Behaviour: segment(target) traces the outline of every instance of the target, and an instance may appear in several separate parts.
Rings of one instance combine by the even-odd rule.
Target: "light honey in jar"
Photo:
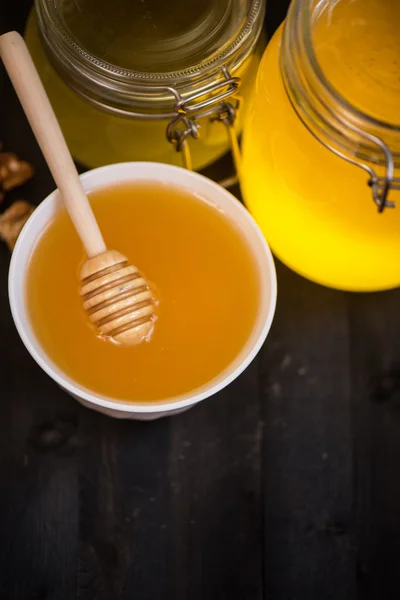
[[[394,177],[400,177],[400,3],[396,0],[295,0],[292,4],[286,23],[278,30],[268,46],[260,66],[251,113],[244,134],[243,189],[246,203],[261,227],[275,254],[290,267],[314,281],[340,289],[363,291],[391,288],[400,285],[400,200],[399,181],[392,186],[388,198],[398,208],[386,208],[380,214],[368,183],[371,175],[361,168],[360,162],[385,178],[387,174],[387,160],[381,148],[364,134],[375,136],[385,144],[394,162]],[[334,151],[358,163],[352,165]]]
[[[163,162],[183,166],[182,155],[167,138],[167,126],[187,110],[181,105],[179,109],[175,106],[180,98],[188,103],[197,131],[196,139],[191,135],[187,136],[194,169],[200,169],[211,163],[228,151],[231,146],[226,128],[217,118],[222,103],[229,102],[235,110],[235,130],[241,131],[243,115],[249,103],[259,61],[265,44],[261,34],[266,0],[168,0],[38,0],[28,22],[25,35],[27,44],[74,158],[88,167],[135,160]],[[222,69],[240,81],[239,88],[232,84],[226,85]],[[204,116],[197,109],[201,101],[211,101]],[[174,127],[174,134],[178,135],[188,127],[183,121]],[[223,84],[220,88],[212,90],[215,84]]]
[[[47,355],[65,374],[89,390],[119,400],[141,402],[150,402],[169,398],[192,391],[216,378],[238,355],[252,332],[259,304],[259,283],[254,260],[242,235],[220,210],[202,199],[195,198],[181,188],[147,182],[139,184],[122,184],[97,190],[90,195],[91,203],[108,247],[117,248],[142,270],[155,287],[157,302],[157,320],[150,340],[135,347],[123,347],[98,338],[83,309],[79,293],[78,270],[85,258],[81,244],[66,212],[61,209],[39,239],[31,256],[26,286],[27,303],[34,332]]]

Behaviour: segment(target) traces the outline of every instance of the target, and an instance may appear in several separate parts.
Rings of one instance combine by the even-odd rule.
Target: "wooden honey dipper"
[[[127,258],[119,252],[107,249],[59,125],[23,38],[16,32],[10,32],[0,36],[0,55],[54,179],[78,234],[88,256],[80,271],[81,288],[80,292],[85,310],[102,335],[123,345],[133,345],[139,343],[150,335],[153,328],[155,319],[153,295],[146,281],[135,266],[129,265]]]

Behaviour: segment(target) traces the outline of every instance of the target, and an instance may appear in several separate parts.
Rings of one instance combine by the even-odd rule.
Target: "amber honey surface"
[[[189,196],[188,192],[178,188],[151,183],[120,185],[95,191],[91,196],[91,202],[108,247],[124,253],[156,286],[159,303],[157,309],[158,317],[151,340],[133,348],[125,348],[100,339],[88,321],[82,307],[78,292],[78,272],[85,255],[67,214],[61,210],[39,239],[30,261],[26,291],[30,315],[36,336],[52,360],[68,375],[80,384],[91,390],[116,399],[143,402],[161,400],[194,390],[218,376],[238,354],[251,333],[257,311],[259,292],[255,264],[241,235],[222,213],[210,204]]]

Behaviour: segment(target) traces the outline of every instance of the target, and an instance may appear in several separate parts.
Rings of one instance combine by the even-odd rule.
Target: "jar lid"
[[[215,72],[225,66],[235,70],[249,53],[257,40],[262,26],[265,0],[112,0],[38,0],[36,5],[39,25],[50,59],[67,83],[83,95],[106,108],[120,107],[122,111],[142,105],[145,110],[149,102],[145,97],[149,86],[172,86],[183,94],[196,83],[215,77]],[[165,89],[156,94],[159,103],[164,104],[172,95]]]
[[[54,2],[58,8],[60,23],[68,35],[88,53],[117,67],[140,72],[158,72],[162,73],[181,70],[195,65],[220,48],[232,38],[237,36],[238,30],[246,16],[246,3],[240,0],[206,0],[190,2],[186,0],[118,0],[108,1],[90,0],[60,1]]]

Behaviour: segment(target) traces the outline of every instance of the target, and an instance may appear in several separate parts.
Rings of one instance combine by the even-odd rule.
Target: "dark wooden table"
[[[83,408],[64,393],[40,370],[25,350],[13,326],[7,299],[8,250],[0,246],[0,599],[93,600],[378,600],[399,599],[400,591],[400,290],[379,294],[351,295],[317,287],[278,264],[279,298],[275,321],[266,345],[249,369],[230,388],[179,417],[148,423],[115,421]],[[5,145],[36,165],[37,177],[14,194],[38,204],[54,186],[6,78],[2,71],[0,136]],[[22,29],[31,2],[7,0],[2,9],[1,30]],[[269,1],[268,30],[271,34],[285,14],[287,2]]]

